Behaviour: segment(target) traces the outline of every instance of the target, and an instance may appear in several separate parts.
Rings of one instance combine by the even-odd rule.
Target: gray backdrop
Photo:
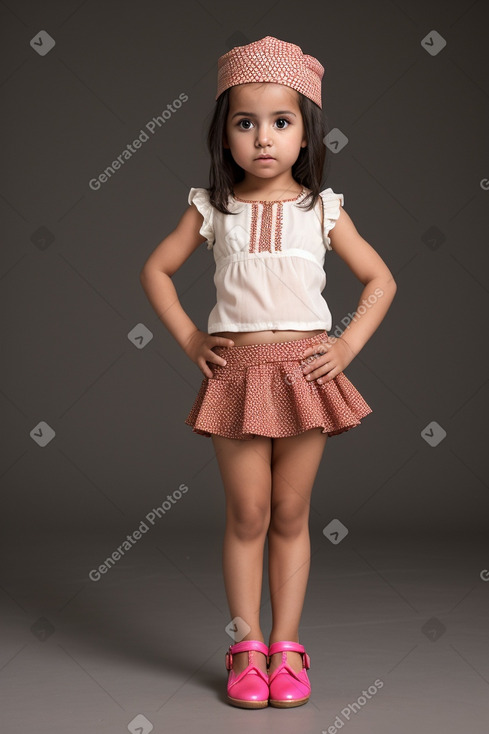
[[[185,684],[218,647],[212,691],[224,689],[227,610],[219,569],[224,519],[223,491],[211,439],[193,433],[184,422],[203,378],[199,368],[189,360],[152,310],[139,282],[140,269],[156,245],[173,230],[186,207],[190,186],[208,186],[207,126],[214,106],[217,57],[233,47],[270,35],[295,43],[324,63],[323,106],[329,124],[349,140],[337,153],[329,152],[327,185],[345,196],[345,207],[360,233],[383,256],[399,287],[387,317],[345,373],[374,410],[357,428],[328,440],[311,501],[312,565],[332,580],[342,563],[357,580],[357,599],[349,579],[349,614],[364,614],[365,586],[373,579],[383,593],[390,592],[413,619],[415,641],[431,656],[449,610],[470,602],[471,622],[461,623],[459,640],[444,634],[442,671],[454,664],[475,699],[460,714],[460,725],[470,712],[481,722],[489,678],[486,634],[463,636],[487,615],[487,397],[488,105],[487,2],[412,0],[298,4],[294,2],[133,2],[11,2],[0,3],[2,34],[2,252],[0,276],[3,356],[1,378],[2,438],[0,511],[4,544],[0,596],[5,610],[0,672],[3,691],[5,732],[36,722],[35,731],[89,730],[126,731],[141,710],[159,731],[189,731],[198,720],[181,723],[189,711]],[[183,307],[203,331],[215,300],[213,255],[204,244],[173,277]],[[326,254],[327,285],[324,294],[333,313],[333,332],[356,307],[362,287],[335,252]],[[281,719],[281,728],[313,715],[304,731],[322,731],[340,713],[345,696],[327,710],[318,689],[316,702]],[[158,681],[153,700],[150,679],[135,683],[133,660],[159,665],[173,643],[176,651],[165,687]],[[86,662],[82,651],[92,642],[91,655],[125,653],[128,680]],[[313,581],[304,623],[312,632],[325,621],[323,591]],[[395,720],[386,688],[375,731],[401,730],[405,717]],[[105,575],[89,577],[129,535],[134,543]],[[334,519],[348,528],[348,536],[334,547],[322,530]],[[400,633],[385,669],[400,664],[411,648]],[[141,135],[141,142],[103,184],[99,176]],[[373,702],[347,731],[373,731]],[[222,709],[235,729],[246,714],[211,701],[209,716]],[[354,697],[384,670],[373,665],[348,695]],[[419,724],[434,732],[437,707],[431,698]],[[424,687],[417,677],[427,664],[419,659],[412,674],[421,688],[411,699],[420,708]],[[188,670],[178,668],[183,640],[189,647]],[[430,641],[420,631],[433,618],[438,631]],[[457,724],[454,711],[441,707],[447,717],[440,732]],[[45,697],[25,707],[42,680]],[[172,707],[160,707],[171,698],[175,723],[164,723]],[[389,614],[373,606],[376,623]],[[354,642],[360,658],[366,635]],[[63,713],[59,694],[74,714]],[[210,614],[203,633],[203,607]],[[442,602],[432,596],[443,585]],[[49,658],[51,675],[41,675]]]

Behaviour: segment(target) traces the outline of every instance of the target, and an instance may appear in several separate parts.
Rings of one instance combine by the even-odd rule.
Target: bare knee
[[[309,505],[302,500],[288,499],[276,503],[272,506],[270,529],[273,533],[280,535],[284,537],[293,538],[302,534],[308,527],[309,509]]]
[[[256,540],[266,535],[270,521],[270,510],[259,503],[254,503],[250,501],[244,505],[233,506],[227,509],[227,527],[236,537],[243,541],[249,541]]]

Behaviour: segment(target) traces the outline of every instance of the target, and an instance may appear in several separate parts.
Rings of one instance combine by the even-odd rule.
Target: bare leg
[[[284,640],[299,641],[299,627],[310,569],[310,548],[309,523],[310,497],[328,435],[323,433],[319,427],[292,437],[273,439],[272,454],[272,483],[271,522],[268,535],[269,575],[273,622],[269,643]],[[286,659],[294,670],[301,671],[302,661],[299,653],[289,652]],[[270,673],[281,664],[281,654],[273,654],[270,663]]]
[[[262,588],[264,544],[270,521],[271,481],[271,461],[272,439],[260,436],[250,440],[238,440],[212,435],[213,442],[225,491],[226,503],[226,523],[223,546],[223,570],[225,586],[231,617],[240,616],[251,628],[243,640],[251,639],[264,641],[259,620]],[[237,674],[248,665],[248,652],[233,655],[233,669]],[[254,655],[254,663],[266,673],[266,657],[257,651]]]

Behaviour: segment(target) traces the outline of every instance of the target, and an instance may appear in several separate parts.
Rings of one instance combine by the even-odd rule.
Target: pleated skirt
[[[204,377],[193,405],[185,421],[198,434],[209,437],[213,434],[236,439],[249,440],[256,436],[277,437],[295,436],[316,426],[329,436],[337,435],[359,425],[362,419],[373,411],[343,372],[324,383],[318,384],[316,379],[307,381],[302,369],[302,365],[311,363],[312,357],[303,358],[302,354],[307,347],[328,341],[327,331],[310,337],[282,342],[213,348],[214,352],[226,360],[225,366],[208,362],[213,378]]]

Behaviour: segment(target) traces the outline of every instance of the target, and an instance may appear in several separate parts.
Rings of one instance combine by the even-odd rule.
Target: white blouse
[[[190,188],[188,204],[194,204],[205,219],[199,231],[207,239],[207,249],[213,249],[216,268],[214,279],[217,301],[208,318],[208,333],[271,330],[331,330],[332,316],[327,304],[321,294],[327,284],[324,263],[326,250],[332,250],[328,234],[338,219],[344,200],[343,194],[335,194],[331,188],[323,190],[315,208],[307,212],[297,206],[310,192],[305,188],[293,199],[278,201],[252,201],[230,196],[227,209],[237,214],[227,215],[220,212],[211,205],[207,188]],[[324,213],[324,226],[321,217],[321,205]]]

